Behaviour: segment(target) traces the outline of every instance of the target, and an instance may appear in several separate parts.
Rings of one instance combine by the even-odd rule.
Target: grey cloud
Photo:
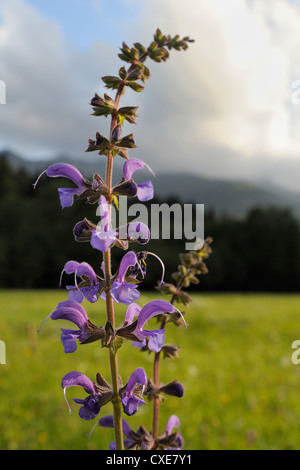
[[[269,103],[262,106],[258,98],[256,104],[247,94],[247,87],[255,75],[255,70],[231,63],[227,40],[232,40],[218,12],[219,0],[202,1],[190,0],[189,8],[179,0],[152,0],[139,9],[135,24],[126,23],[123,27],[124,39],[129,44],[138,41],[146,44],[151,41],[154,30],[159,26],[164,32],[191,36],[197,40],[186,52],[173,52],[169,61],[161,64],[150,63],[152,76],[142,94],[127,93],[123,99],[123,105],[139,105],[138,126],[126,126],[125,131],[134,131],[138,147],[130,155],[143,159],[156,171],[187,171],[217,178],[268,179],[295,188],[300,170],[298,161],[287,153],[276,159],[264,151],[267,131],[274,113],[279,115],[285,104],[281,99],[282,87],[288,83],[289,62],[279,84],[270,92]],[[0,144],[29,157],[34,156],[63,154],[86,158],[85,150],[88,138],[93,138],[97,130],[106,133],[108,122],[91,116],[88,102],[96,90],[100,95],[104,91],[100,77],[107,74],[116,74],[121,64],[117,56],[119,50],[110,43],[96,42],[87,49],[82,50],[66,41],[58,24],[40,15],[28,6],[24,0],[3,0],[2,10],[3,22],[0,26],[1,79],[5,81],[7,88],[7,104],[0,107]],[[249,7],[260,28],[261,35],[266,41],[266,55],[275,42],[280,51],[278,57],[282,58],[284,47],[275,39],[276,21],[269,39],[270,20],[265,24],[264,12],[256,11],[258,2],[252,1]],[[293,117],[289,125],[293,136],[298,136],[300,116],[294,107],[288,111]],[[294,60],[296,47],[285,28],[279,28],[282,41],[288,44]],[[254,99],[262,93],[263,87],[252,90]],[[256,48],[249,51],[249,60],[255,58]],[[133,8],[136,2],[126,0],[129,8]],[[278,106],[271,101],[280,94]],[[296,67],[293,61],[292,73],[295,80]],[[242,52],[248,53],[245,44]],[[247,54],[243,61],[247,66]],[[234,1],[230,0],[227,4],[234,5]],[[264,54],[259,58],[263,63]],[[240,137],[242,144],[237,145]]]

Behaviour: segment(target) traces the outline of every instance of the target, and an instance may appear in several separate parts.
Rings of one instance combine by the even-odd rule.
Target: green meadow
[[[292,363],[292,342],[300,338],[300,295],[193,294],[193,302],[186,312],[187,328],[176,328],[172,323],[168,326],[166,343],[180,345],[179,359],[162,361],[161,378],[164,383],[177,378],[185,387],[185,396],[181,399],[168,397],[162,405],[160,424],[162,432],[170,415],[177,414],[180,420],[180,431],[184,438],[186,449],[300,449],[300,366]],[[96,427],[89,439],[88,435],[95,422],[82,421],[78,415],[79,406],[71,398],[82,398],[86,395],[80,387],[69,388],[66,394],[73,412],[70,416],[60,384],[62,378],[68,371],[77,370],[87,375],[93,380],[98,371],[110,382],[108,351],[99,344],[79,345],[76,353],[65,355],[60,339],[60,327],[73,328],[70,323],[48,320],[37,335],[40,325],[57,303],[66,298],[63,291],[7,291],[0,291],[0,339],[6,344],[6,364],[0,364],[0,449],[63,449],[106,449],[113,438],[113,430]],[[124,383],[135,368],[141,366],[152,376],[152,354],[142,353],[127,341],[119,351],[120,372]],[[141,407],[136,415],[126,418],[134,431],[141,423],[151,430],[151,403]],[[97,325],[105,324],[104,303],[84,304],[90,319]],[[122,323],[125,307],[117,305],[117,324]],[[99,417],[111,413],[111,403],[101,409]],[[154,298],[154,293],[141,297],[140,305]]]

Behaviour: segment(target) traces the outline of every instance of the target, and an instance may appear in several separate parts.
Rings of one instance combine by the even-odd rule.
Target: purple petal
[[[125,413],[129,416],[131,416],[137,412],[139,406],[140,406],[146,403],[142,400],[134,396],[126,397],[125,395],[125,397],[121,399],[121,401],[123,405],[123,409]]]
[[[153,185],[151,181],[147,181],[147,182],[137,184],[138,189],[137,192],[137,196],[139,200],[143,202],[153,199],[154,195],[154,189]]]
[[[74,308],[79,310],[84,317],[85,315],[86,320],[88,319],[87,315],[83,307],[79,304],[73,301],[67,300],[69,301],[63,301],[58,304],[56,308],[58,308],[69,307]]]
[[[140,406],[146,403],[143,400],[134,396],[133,392],[136,385],[137,384],[144,386],[147,384],[147,377],[145,372],[143,368],[137,368],[131,375],[127,384],[125,388],[122,393],[121,401],[123,405],[124,412],[128,415],[132,415],[137,412],[138,406]]]
[[[82,175],[79,171],[78,169],[71,165],[69,164],[59,163],[51,166],[47,168],[46,172],[47,176],[52,177],[65,177],[71,180],[79,187],[83,186],[84,184],[84,179]]]
[[[68,291],[68,297],[70,301],[73,301],[78,303],[82,303],[84,300],[84,296],[82,292],[80,290],[73,286],[66,286],[66,287]]]
[[[100,409],[100,406],[98,398],[93,396],[89,396],[84,400],[79,399],[75,399],[73,400],[77,403],[83,403],[83,405],[80,409],[79,411],[79,415],[82,419],[86,420],[90,420],[95,418],[99,413]]]
[[[164,345],[165,337],[165,332],[164,328],[159,330],[155,330],[147,331],[149,330],[144,330],[140,333],[141,335],[149,338],[148,344],[148,348],[151,350],[155,352],[159,352],[163,346]]]
[[[115,302],[119,303],[123,303],[125,305],[131,304],[131,303],[136,301],[140,297],[140,293],[137,290],[138,285],[135,285],[128,283],[124,281],[124,282],[115,281],[110,291],[111,295]]]
[[[173,429],[179,427],[180,424],[179,419],[176,415],[172,415],[169,419],[165,430],[168,435],[170,435],[172,433]]]
[[[137,262],[137,258],[134,252],[130,251],[132,252],[125,253],[127,254],[121,259],[118,275],[118,279],[120,282],[124,281],[124,278],[129,267],[131,266],[135,266]]]
[[[146,322],[151,318],[154,316],[159,315],[165,313],[170,313],[174,312],[174,308],[173,305],[166,301],[162,300],[155,300],[146,304],[142,309],[138,318],[137,325],[137,329],[141,329]]]
[[[113,415],[109,415],[101,418],[98,423],[100,426],[108,428],[114,428],[114,419]],[[123,432],[127,438],[129,438],[131,434],[131,429],[129,425],[126,420],[122,418],[122,424]]]
[[[76,371],[72,371],[65,375],[62,380],[61,385],[64,389],[74,386],[79,386],[83,387],[86,392],[94,394],[95,390],[93,382],[85,375],[81,373]]]
[[[97,281],[97,277],[95,272],[91,266],[87,263],[85,262],[83,262],[79,264],[77,270],[76,269],[76,274],[81,277],[85,275],[86,276],[92,281],[95,282]]]
[[[80,289],[84,296],[89,302],[94,303],[98,300],[98,292],[99,286],[98,284],[94,286],[81,287]]]
[[[77,268],[78,268],[79,264],[78,262],[74,261],[70,261],[66,263],[64,267],[64,271],[68,274],[70,274],[75,273]]]
[[[127,160],[126,161],[123,166],[123,176],[126,180],[130,180],[134,172],[140,169],[142,169],[146,166],[153,175],[154,175],[153,171],[151,169],[146,163],[141,160],[133,158]]]
[[[109,248],[114,242],[116,240],[117,232],[112,231],[104,232],[105,231],[100,232],[96,230],[92,230],[91,243],[92,247],[100,251],[104,252],[108,250]]]
[[[58,188],[58,191],[62,208],[70,207],[73,205],[74,199],[74,195],[80,196],[85,190],[87,188]]]
[[[126,393],[132,393],[133,390],[136,384],[138,383],[143,386],[145,386],[147,383],[147,377],[145,372],[143,368],[139,367],[141,368],[137,368],[131,375],[126,386]]]
[[[143,340],[139,342],[137,341],[132,341],[132,345],[137,348],[140,348],[146,346],[147,342],[146,343],[146,339]]]
[[[107,428],[114,428],[114,416],[112,415],[108,415],[103,417],[98,421],[99,426]]]
[[[77,347],[76,341],[80,335],[80,331],[61,329],[62,333],[61,336],[61,340],[64,348],[64,352],[67,353],[72,353],[76,351]]]
[[[141,244],[145,244],[149,242],[150,236],[150,231],[146,224],[145,224],[141,222],[130,222],[128,226],[128,237],[132,238],[137,242]]]
[[[62,302],[57,306],[55,311],[50,314],[51,320],[56,320],[61,319],[70,321],[74,323],[81,329],[85,326],[88,318],[86,313],[84,309],[76,302],[69,300],[71,301],[66,301]]]
[[[140,314],[141,308],[138,304],[134,303],[133,303],[127,308],[125,316],[125,321],[127,324],[131,324],[132,323],[134,318]]]
[[[101,223],[105,232],[109,230],[110,220],[110,216],[108,207],[108,203],[105,197],[102,195],[99,200],[99,209],[100,213]]]

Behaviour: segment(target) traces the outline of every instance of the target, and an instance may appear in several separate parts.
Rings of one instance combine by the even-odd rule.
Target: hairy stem
[[[111,379],[113,390],[113,399],[112,399],[114,419],[115,441],[117,450],[124,450],[122,424],[122,411],[121,400],[119,395],[118,372],[118,366],[117,353],[110,348],[109,349],[109,355],[111,374]],[[109,248],[103,255],[104,266],[106,286],[106,306],[107,320],[111,323],[113,330],[115,327],[114,303],[110,293],[111,283],[111,249]],[[107,198],[109,214],[109,220],[111,217],[112,189],[113,155],[109,152],[107,157],[106,176],[106,182],[108,190]],[[110,132],[110,137],[113,130],[117,123],[117,113],[119,101],[124,87],[120,87],[117,92],[115,101],[116,103],[116,109],[112,116]]]
[[[118,379],[118,365],[117,354],[113,352],[114,351],[109,347],[109,355],[111,374],[111,379],[113,391],[113,397],[112,401],[113,407],[115,436],[116,446],[118,450],[124,450],[123,439],[122,424],[121,407],[121,403],[119,394]],[[107,321],[109,321],[114,329],[115,327],[115,320],[114,307],[113,300],[110,293],[111,283],[111,250],[109,249],[103,253],[104,268],[105,272],[106,288],[106,303]],[[109,167],[109,163],[107,166]],[[109,170],[107,173],[109,174]]]
[[[153,401],[153,432],[152,430],[153,438],[156,440],[159,434],[159,419],[160,405],[160,401],[159,396],[155,395]],[[160,352],[156,352],[155,354],[153,366],[153,376],[154,384],[156,388],[159,388],[159,376],[160,356]]]

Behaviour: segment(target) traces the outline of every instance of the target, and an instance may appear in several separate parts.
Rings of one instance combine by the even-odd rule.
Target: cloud
[[[178,62],[171,60],[164,75],[165,87],[159,94],[168,93],[177,105],[177,114],[182,113],[181,127],[193,138],[193,144],[188,144],[192,154],[208,144],[215,149],[224,147],[228,151],[240,154],[242,159],[263,155],[267,158],[299,157],[300,141],[300,108],[292,104],[292,82],[300,75],[300,60],[299,56],[300,36],[298,30],[300,11],[298,6],[285,0],[275,2],[254,0],[250,2],[235,0],[204,0],[200,2],[192,1],[188,2],[191,8],[187,8],[180,1],[164,2],[164,9],[174,13],[164,22],[184,34],[188,33],[197,41]],[[185,141],[176,128],[177,146],[183,150]],[[155,0],[151,4],[151,8],[158,10],[159,2]]]
[[[25,155],[47,155],[60,152],[73,154],[82,152],[87,146],[87,139],[94,136],[97,127],[91,120],[88,102],[100,85],[101,61],[107,61],[107,57],[113,52],[108,44],[94,43],[90,49],[85,52],[66,42],[60,26],[54,21],[44,17],[22,0],[4,0],[1,6],[2,23],[0,27],[0,51],[2,64],[1,79],[6,83],[6,106],[1,108],[1,128],[0,139],[3,146],[7,146]]]
[[[138,126],[133,128],[139,148],[130,155],[146,160],[155,170],[191,171],[214,177],[254,179],[269,179],[295,188],[299,179],[300,121],[300,106],[292,102],[292,83],[300,77],[300,36],[299,32],[300,8],[296,3],[285,0],[270,1],[250,0],[186,0],[153,0],[142,4],[136,0],[120,0],[127,12],[126,22],[121,22],[117,11],[118,32],[128,44],[139,41],[148,45],[157,26],[165,33],[188,35],[196,40],[185,53],[173,51],[169,62],[160,64],[150,63],[152,76],[142,94],[129,93],[124,96],[123,104],[139,105]],[[105,133],[107,122],[91,117],[88,102],[95,91],[104,92],[99,77],[108,74],[116,74],[122,63],[118,60],[116,46],[109,42],[95,41],[83,50],[66,39],[61,25],[30,7],[25,0],[3,0],[1,6],[2,23],[0,29],[1,79],[5,81],[7,90],[7,105],[0,107],[0,143],[26,155],[37,155],[62,153],[86,157],[83,153],[88,138],[94,136],[98,127]],[[101,2],[95,0],[95,4],[101,16]],[[134,13],[130,21],[130,10]]]

